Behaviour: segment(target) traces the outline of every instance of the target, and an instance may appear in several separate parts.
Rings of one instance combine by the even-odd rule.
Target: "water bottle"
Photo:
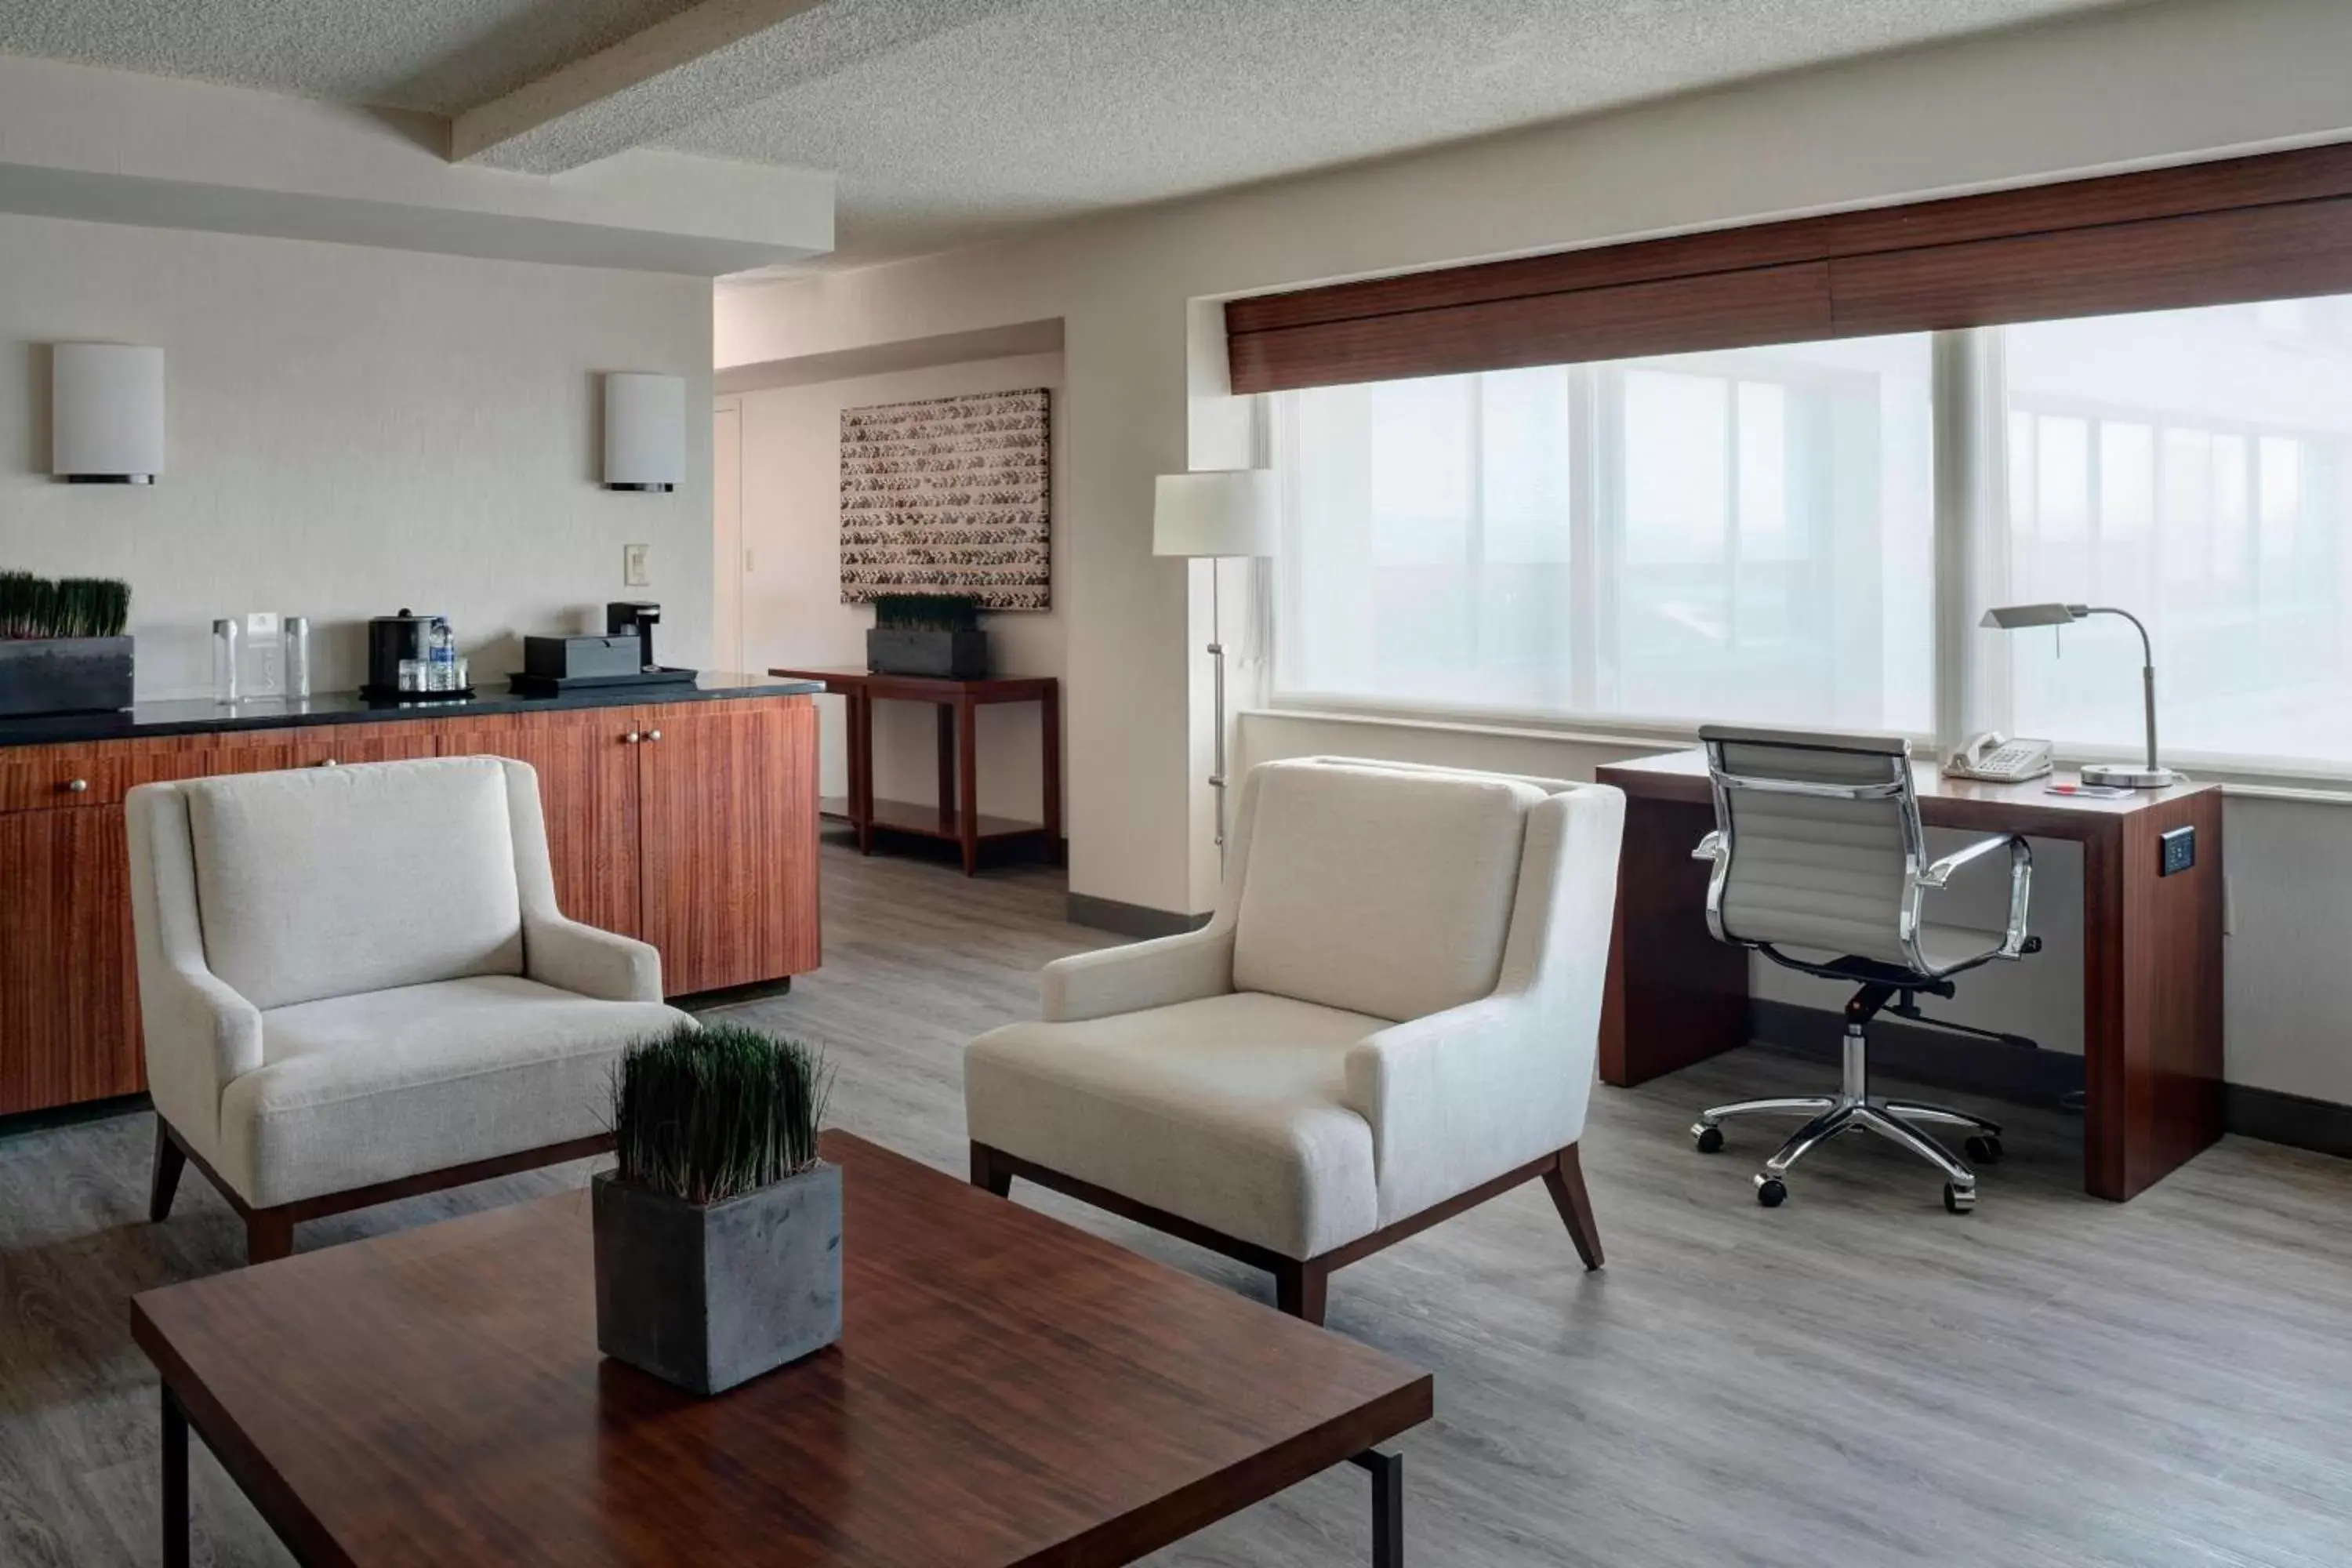
[[[430,676],[429,689],[435,692],[453,692],[458,689],[456,668],[456,652],[454,636],[446,621],[436,618],[433,624],[429,640]]]
[[[310,624],[306,616],[289,616],[282,618],[285,683],[287,694],[294,700],[308,700],[311,695],[310,657]]]
[[[239,635],[237,624],[234,619],[223,618],[213,622],[213,657],[214,691],[216,703],[226,706],[236,704],[239,700]]]

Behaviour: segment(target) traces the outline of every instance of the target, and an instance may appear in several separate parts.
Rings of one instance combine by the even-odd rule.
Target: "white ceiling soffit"
[[[722,395],[854,379],[988,360],[1061,353],[1065,345],[1064,323],[1059,317],[999,327],[933,335],[724,367],[718,372],[714,391]]]
[[[816,255],[833,243],[833,180],[825,174],[635,149],[554,181],[446,161],[446,126],[425,115],[361,109],[236,88],[0,55],[0,212],[391,247],[459,255],[712,276]]]
[[[547,175],[584,165],[885,54],[974,22],[1023,0],[704,0],[635,34],[455,116],[450,157]]]

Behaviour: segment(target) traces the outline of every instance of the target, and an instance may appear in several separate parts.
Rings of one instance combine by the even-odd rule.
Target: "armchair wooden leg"
[[[152,1165],[149,1212],[151,1222],[160,1223],[169,1217],[180,1179],[186,1163],[185,1153],[174,1140],[167,1124],[159,1115],[156,1120],[156,1138]]]
[[[275,1260],[290,1256],[293,1250],[294,1220],[281,1210],[256,1210],[247,1215],[248,1266]]]
[[[1276,1264],[1275,1270],[1278,1310],[1313,1324],[1322,1325],[1326,1316],[1329,1267],[1313,1260],[1297,1261],[1285,1259]]]
[[[1591,1202],[1581,1173],[1579,1146],[1572,1144],[1559,1151],[1555,1164],[1542,1173],[1543,1181],[1559,1213],[1568,1227],[1579,1255],[1589,1270],[1603,1267],[1603,1254]]]
[[[1001,1197],[1009,1195],[1013,1178],[1011,1172],[999,1164],[995,1158],[995,1151],[984,1144],[974,1142],[970,1145],[970,1184]]]

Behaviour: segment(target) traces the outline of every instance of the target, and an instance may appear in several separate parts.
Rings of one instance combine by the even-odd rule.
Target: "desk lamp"
[[[1267,557],[1276,553],[1277,521],[1276,491],[1271,469],[1197,471],[1159,476],[1156,482],[1153,553],[1157,555],[1212,559],[1212,639],[1207,648],[1213,660],[1215,721],[1213,765],[1208,783],[1216,794],[1216,842],[1222,858],[1225,837],[1225,668],[1214,560],[1237,557]]]
[[[2115,615],[2131,622],[2139,634],[2143,647],[2143,685],[2146,740],[2146,765],[2089,764],[2079,770],[2084,784],[2135,788],[2164,788],[2180,781],[2180,774],[2158,761],[2155,680],[2151,643],[2146,628],[2137,617],[2121,608],[2052,603],[1990,608],[1980,624],[1983,627],[2011,630],[2045,626],[2060,626],[2095,615]]]

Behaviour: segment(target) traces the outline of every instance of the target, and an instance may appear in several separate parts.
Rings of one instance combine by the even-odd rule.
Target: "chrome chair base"
[[[1758,1200],[1765,1207],[1777,1207],[1787,1198],[1786,1174],[1798,1160],[1829,1140],[1855,1130],[1871,1131],[1914,1153],[1945,1174],[1945,1207],[1955,1214],[1972,1211],[1977,1201],[1976,1172],[1915,1122],[1967,1128],[1969,1156],[1986,1164],[1997,1163],[2001,1153],[2000,1124],[1950,1107],[1875,1096],[1868,1093],[1864,1041],[1859,1028],[1850,1029],[1845,1040],[1844,1084],[1837,1095],[1763,1099],[1715,1107],[1702,1113],[1690,1131],[1700,1152],[1713,1153],[1724,1147],[1720,1123],[1728,1119],[1759,1115],[1801,1115],[1810,1118],[1767,1160],[1755,1178]]]

